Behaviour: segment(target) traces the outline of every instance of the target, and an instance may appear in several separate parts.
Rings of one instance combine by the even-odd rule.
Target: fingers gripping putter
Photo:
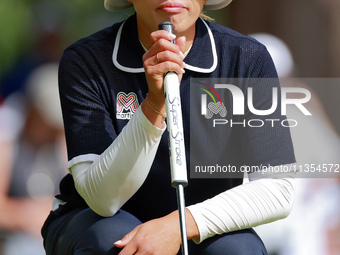
[[[169,137],[170,163],[171,171],[171,185],[176,188],[181,233],[182,245],[182,255],[188,255],[187,234],[185,210],[184,187],[188,184],[184,139],[180,93],[180,84],[178,79],[178,75],[174,72],[167,72],[164,78],[164,89],[166,106],[167,126]],[[165,21],[159,24],[159,29],[167,31],[174,34],[173,23]]]

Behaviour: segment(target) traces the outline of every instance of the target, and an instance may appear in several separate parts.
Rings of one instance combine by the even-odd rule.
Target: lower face
[[[175,34],[179,37],[180,36],[189,34],[194,33],[196,20],[197,20],[203,8],[203,4],[204,0],[136,0],[128,0],[133,4],[137,14],[137,20],[139,28],[139,32],[141,30],[148,34],[158,29],[158,24],[164,21],[171,21],[174,25]]]

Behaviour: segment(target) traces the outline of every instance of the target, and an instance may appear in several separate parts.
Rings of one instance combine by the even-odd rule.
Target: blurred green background
[[[60,54],[60,49],[74,41],[113,23],[114,22],[126,18],[130,11],[118,12],[113,14],[105,10],[101,1],[88,1],[76,0],[72,1],[62,0],[57,1],[39,0],[20,0],[16,1],[6,0],[1,0],[0,5],[0,77],[9,70],[22,55],[27,54],[37,46],[44,46],[40,44],[44,36],[51,35],[57,36],[60,43],[56,50],[56,54]]]

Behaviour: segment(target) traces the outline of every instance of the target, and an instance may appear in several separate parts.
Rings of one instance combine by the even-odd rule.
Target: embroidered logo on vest
[[[132,115],[136,112],[139,106],[139,105],[136,93],[131,92],[127,94],[123,92],[119,92],[116,99],[117,105],[116,119],[131,119]]]

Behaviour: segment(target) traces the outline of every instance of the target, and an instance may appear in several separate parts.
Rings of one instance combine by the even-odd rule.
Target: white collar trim
[[[209,68],[202,68],[193,66],[186,63],[186,69],[197,72],[204,73],[210,73],[214,71],[216,69],[218,60],[217,55],[215,41],[212,33],[209,27],[205,21],[201,18],[201,19],[203,23],[206,27],[208,32],[211,44],[213,57],[213,62],[211,67]]]
[[[138,68],[133,68],[124,66],[119,63],[117,59],[121,36],[125,21],[124,21],[120,27],[117,33],[114,46],[112,57],[113,64],[120,70],[131,73],[140,73],[145,72],[145,71],[144,67]],[[216,69],[218,60],[217,57],[216,47],[214,38],[212,33],[209,27],[206,22],[202,19],[201,19],[206,27],[208,32],[212,48],[213,62],[211,67],[209,68],[202,68],[190,65],[186,63],[186,69],[197,72],[204,73],[210,73],[214,71]]]
[[[112,58],[113,62],[114,65],[120,70],[131,73],[140,73],[145,72],[144,67],[140,68],[133,68],[127,67],[120,65],[120,64],[117,59],[119,46],[120,44],[120,40],[123,27],[124,27],[125,21],[124,21],[120,27],[117,33],[117,34],[114,46]]]

